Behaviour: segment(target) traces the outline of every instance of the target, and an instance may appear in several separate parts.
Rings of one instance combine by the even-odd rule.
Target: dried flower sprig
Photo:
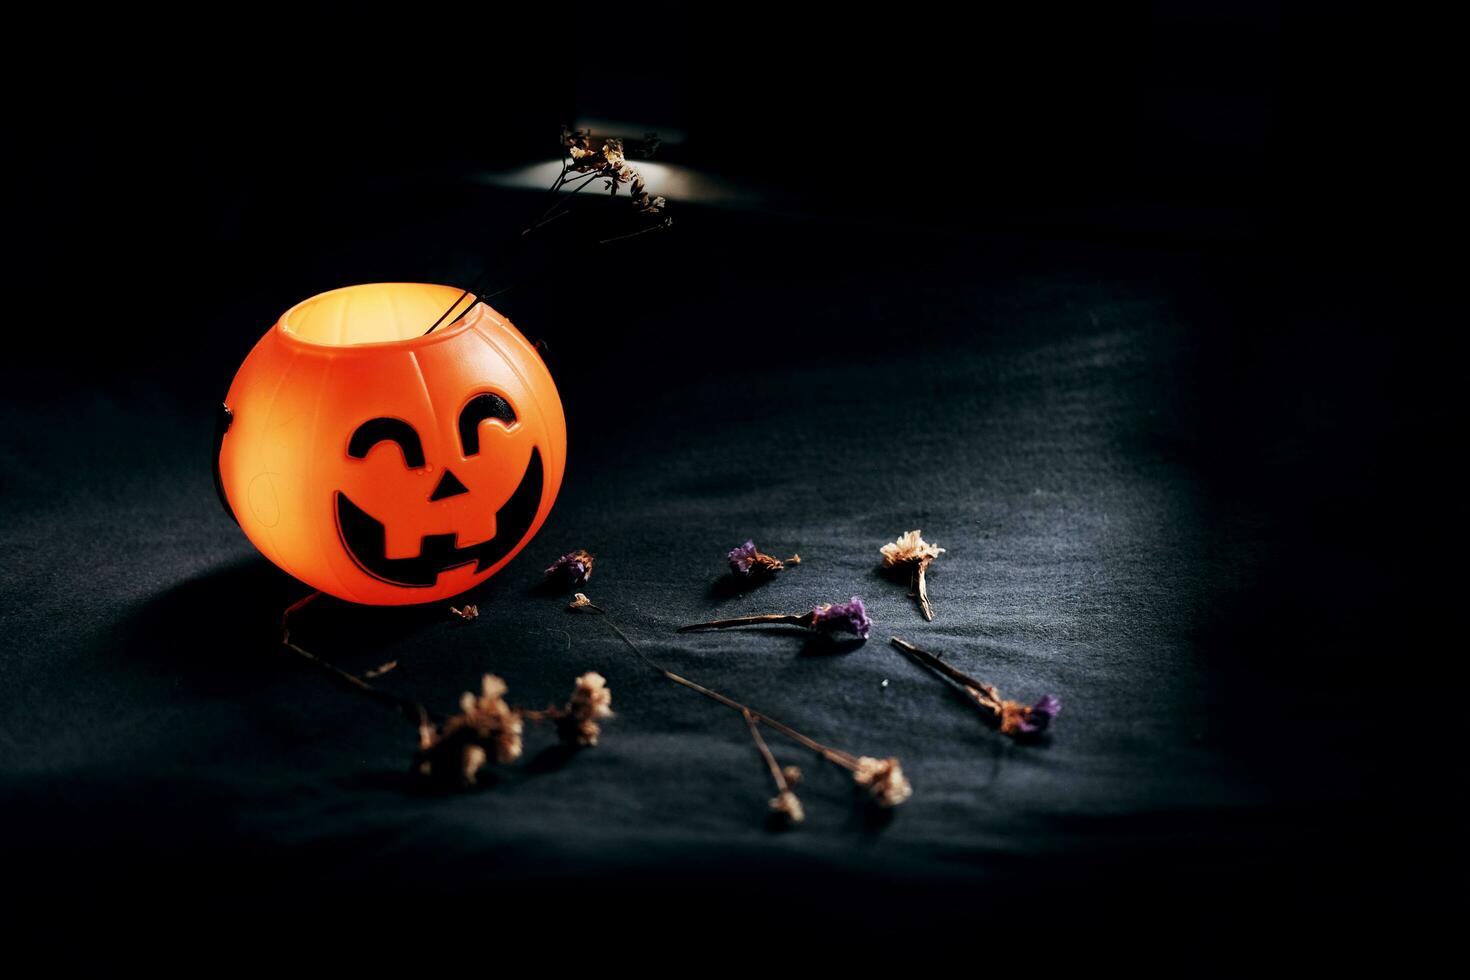
[[[563,743],[580,747],[589,747],[598,745],[601,729],[597,721],[612,718],[611,702],[612,695],[603,676],[595,672],[588,672],[578,677],[572,696],[566,706],[555,718],[558,732]]]
[[[680,633],[711,629],[723,629],[750,625],[771,624],[793,625],[828,633],[849,632],[863,639],[867,638],[871,630],[871,621],[861,598],[854,596],[849,602],[822,604],[803,614],[760,614],[686,625],[677,629]]]
[[[825,745],[768,715],[723,694],[666,669],[648,657],[602,608],[591,602],[586,595],[578,593],[568,607],[568,611],[584,611],[602,614],[608,625],[642,662],[671,681],[703,695],[741,713],[746,718],[766,725],[814,752],[824,759],[851,772],[856,787],[862,790],[869,801],[880,808],[886,809],[899,805],[911,796],[912,790],[896,758],[878,759],[853,754]],[[800,771],[793,766],[780,771],[790,790],[800,778]]]
[[[281,635],[283,647],[295,653],[311,664],[373,700],[398,710],[410,721],[421,726],[428,723],[432,716],[424,706],[416,701],[381,689],[367,682],[364,678],[345,670],[307,650],[293,641],[290,627],[292,617],[324,594],[318,591],[310,594],[290,606],[283,612],[281,620]]]
[[[1029,705],[1014,701],[1002,699],[994,686],[978,680],[958,670],[937,656],[895,636],[890,638],[893,646],[917,661],[960,685],[999,732],[1017,739],[1038,735],[1048,728],[1061,711],[1061,700],[1054,695],[1045,694],[1033,704]]]
[[[484,674],[479,695],[467,692],[461,697],[460,712],[441,723],[420,703],[384,690],[310,652],[292,641],[290,618],[322,594],[316,591],[286,609],[281,618],[282,646],[372,699],[399,710],[418,727],[419,744],[412,768],[421,775],[462,785],[471,785],[492,754],[498,763],[512,762],[523,754],[522,737],[525,721],[554,721],[562,744],[579,748],[597,745],[601,731],[598,721],[612,717],[611,692],[603,675],[590,671],[578,677],[566,705],[538,711],[514,708],[505,700],[506,682],[492,674]],[[398,666],[395,660],[366,673],[367,678],[380,676]]]
[[[731,550],[727,557],[732,573],[743,578],[757,578],[771,575],[789,566],[800,564],[801,559],[799,554],[783,560],[759,551],[752,540],[748,539],[745,543]]]
[[[474,621],[479,615],[478,605],[466,604],[463,608],[451,606],[450,613],[455,616],[466,622]]]
[[[524,240],[535,232],[570,213],[567,208],[578,193],[600,179],[611,194],[616,195],[622,186],[630,185],[629,195],[635,214],[658,218],[665,210],[667,202],[648,193],[640,174],[628,165],[624,141],[616,138],[595,139],[589,130],[571,130],[564,126],[561,131],[561,170],[545,194],[552,202],[530,225],[520,231],[515,241]],[[478,276],[424,333],[431,333],[445,322],[452,324],[465,317],[478,305],[511,288],[507,286],[485,295],[479,292],[490,280],[491,271],[487,269]],[[672,227],[672,218],[664,214],[661,219],[634,232],[601,240],[600,245]],[[658,137],[651,133],[633,147],[635,156],[651,157],[660,145]],[[460,305],[473,294],[474,298],[465,307]]]
[[[419,726],[420,746],[415,758],[415,769],[421,776],[442,779],[450,777],[466,785],[474,784],[479,771],[492,752],[497,763],[506,764],[521,757],[524,721],[520,711],[509,706],[504,696],[508,690],[504,681],[494,674],[483,675],[480,695],[467,692],[461,698],[461,712],[439,727],[427,723]]]
[[[923,540],[920,530],[916,529],[905,533],[894,541],[879,548],[886,568],[905,568],[910,572],[912,593],[917,598],[923,615],[929,622],[935,618],[927,593],[926,572],[930,563],[946,550]]]
[[[566,705],[538,711],[512,707],[505,698],[508,688],[502,679],[490,673],[483,676],[481,694],[465,693],[461,699],[461,711],[439,727],[425,721],[419,726],[420,746],[415,758],[415,770],[422,776],[473,786],[478,774],[491,756],[501,765],[521,758],[525,722],[554,722],[562,744],[571,747],[596,747],[602,730],[597,721],[612,717],[611,692],[603,675],[589,671],[576,679],[572,693]]]
[[[624,141],[616,138],[594,139],[590,130],[570,130],[563,127],[562,140],[567,153],[563,174],[563,184],[587,175],[571,195],[600,178],[611,195],[616,196],[621,187],[628,184],[631,203],[636,213],[649,216],[658,216],[665,210],[667,202],[664,197],[649,195],[643,177],[628,164]],[[650,133],[632,149],[636,155],[646,159],[654,155],[661,142],[655,134]],[[631,234],[604,240],[604,243],[671,226],[673,220],[666,216],[660,221]]]
[[[577,549],[563,555],[546,568],[545,573],[546,580],[550,583],[567,587],[583,584],[590,579],[595,561],[595,556],[583,549]]]
[[[796,767],[780,767],[760,731],[755,717],[748,710],[743,713],[751,735],[771,774],[777,789],[777,796],[771,799],[768,804],[772,813],[790,826],[804,821],[804,809],[793,788],[799,780],[800,772]],[[792,771],[797,775],[797,780],[787,779],[787,771]]]

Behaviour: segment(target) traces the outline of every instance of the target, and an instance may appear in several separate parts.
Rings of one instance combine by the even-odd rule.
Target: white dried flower
[[[772,812],[780,815],[791,823],[801,823],[804,819],[804,811],[798,797],[789,790],[782,792],[768,802]]]
[[[569,702],[557,719],[558,731],[564,743],[586,747],[597,746],[601,730],[595,719],[612,718],[611,701],[612,695],[604,677],[597,672],[587,672],[578,678]]]
[[[923,540],[920,530],[916,529],[905,533],[894,541],[879,548],[886,568],[906,567],[911,574],[913,585],[913,594],[918,600],[922,614],[926,620],[932,621],[934,617],[932,606],[928,599],[926,573],[929,564],[946,550]]]
[[[917,529],[905,533],[892,542],[881,547],[880,552],[884,559],[884,564],[891,567],[903,563],[935,559],[947,550],[924,541],[921,535],[921,530]]]

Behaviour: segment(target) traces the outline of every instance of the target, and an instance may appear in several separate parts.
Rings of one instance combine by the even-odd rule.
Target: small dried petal
[[[575,610],[589,607],[593,605],[588,597],[582,593],[575,593],[573,599],[567,608],[570,610]]]
[[[770,810],[783,817],[792,824],[804,822],[804,811],[798,797],[788,789],[769,801]]]
[[[484,750],[477,745],[470,744],[463,747],[462,756],[462,766],[463,778],[466,783],[472,784],[476,782],[476,777],[479,770],[484,764],[487,758]]]
[[[471,621],[478,618],[479,612],[477,605],[467,604],[462,608],[450,606],[450,612],[454,615],[465,621]]]
[[[1033,705],[1025,706],[1009,701],[1003,703],[1002,731],[1007,733],[1024,734],[1036,734],[1046,730],[1054,718],[1059,714],[1061,706],[1060,699],[1050,694],[1046,694]]]
[[[760,552],[751,539],[730,551],[727,556],[732,572],[738,576],[749,577],[772,574],[785,568],[787,563],[770,555]]]
[[[482,678],[482,697],[489,700],[500,699],[508,692],[508,686],[503,679],[495,675],[487,673]]]
[[[754,558],[758,551],[752,540],[748,539],[745,543],[731,550],[728,555],[728,559],[732,572],[738,575],[749,575]]]
[[[512,713],[495,734],[494,742],[497,763],[505,764],[520,758],[523,748],[522,741],[523,721],[518,713]]]

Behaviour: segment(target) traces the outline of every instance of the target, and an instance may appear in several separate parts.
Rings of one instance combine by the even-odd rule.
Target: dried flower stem
[[[668,679],[714,700],[772,728],[834,763],[855,772],[858,770],[858,757],[823,744],[771,717],[729,697],[666,669],[647,656],[638,646],[606,613],[604,609],[590,602],[580,607],[603,614],[609,626],[644,663]]]
[[[931,559],[926,558],[917,562],[914,574],[915,590],[924,618],[928,621],[934,621],[934,613],[927,594],[926,571]]]
[[[983,682],[955,668],[935,655],[895,636],[889,640],[894,647],[934,671],[961,685],[970,698],[1002,733],[1017,738],[1038,734],[1048,727],[1061,708],[1061,700],[1052,695],[1044,695],[1034,706],[1003,699],[993,685]]]
[[[480,273],[476,278],[429,328],[425,331],[425,335],[431,333],[453,313],[460,303],[480,286],[488,275],[488,271]],[[564,158],[560,172],[547,191],[547,196],[554,195],[566,182],[569,169],[569,161]],[[480,295],[463,311],[454,317],[452,323],[466,315],[477,305],[499,293],[487,295]],[[547,210],[538,220],[529,227],[521,231],[519,237],[524,237],[550,221],[543,220],[551,209]]]
[[[636,231],[599,240],[597,244],[607,244],[626,240],[656,231],[664,230],[666,226],[662,224],[652,225]]]
[[[630,195],[642,213],[657,214],[665,205],[664,198],[652,198],[647,194],[640,176],[625,163],[623,140],[603,139],[600,151],[591,151],[590,132],[569,133],[564,131],[561,169],[546,193],[555,200],[512,241],[519,241],[568,213],[566,209],[578,193],[599,179],[607,181],[614,194],[621,184],[632,181]],[[485,282],[490,273],[483,270],[424,334],[431,333],[447,320],[452,324],[466,316],[478,305],[509,288],[505,287],[489,295],[480,295],[477,291]],[[638,232],[602,240],[599,244],[630,238],[647,231],[668,227],[671,219],[666,219]],[[650,135],[643,147],[643,156],[651,155],[658,141]],[[476,297],[459,314],[451,315],[473,291]],[[558,192],[575,183],[570,190],[558,196]]]
[[[750,711],[746,710],[743,714],[753,739],[757,747],[768,767],[779,793],[789,792],[791,788],[782,770],[760,732],[758,727],[758,723]]]
[[[893,646],[923,664],[964,686],[994,692],[994,688],[960,671],[937,656],[893,635],[889,640]]]
[[[814,617],[809,613],[801,615],[768,614],[754,615],[687,625],[679,628],[676,632],[682,633],[710,629],[720,629],[765,623],[772,624],[785,624],[808,627],[813,624]]]
[[[377,688],[361,678],[323,659],[291,641],[289,626],[290,617],[321,596],[321,592],[314,592],[286,609],[282,617],[282,645],[309,662],[379,703],[398,709],[409,721],[421,725],[429,722],[431,715],[423,705],[411,699]]]

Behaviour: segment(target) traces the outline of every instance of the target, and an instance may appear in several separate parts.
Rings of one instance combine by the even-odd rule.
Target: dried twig
[[[818,606],[805,614],[761,614],[690,624],[676,629],[678,633],[766,624],[781,624],[792,625],[829,632],[850,632],[866,640],[872,626],[862,599],[855,596],[847,603],[829,603]]]
[[[740,713],[748,719],[765,724],[832,763],[850,771],[855,782],[865,790],[876,805],[886,808],[899,805],[911,795],[912,790],[896,758],[880,759],[855,755],[823,744],[770,716],[723,694],[666,669],[648,657],[602,608],[589,600],[585,594],[577,593],[568,609],[572,611],[584,610],[601,614],[608,625],[640,660],[669,680],[703,695]]]
[[[994,686],[976,679],[952,666],[936,655],[895,636],[889,640],[894,647],[925,666],[959,684],[999,731],[1014,738],[1036,735],[1047,729],[1061,709],[1060,699],[1050,694],[1043,695],[1033,706],[1002,699]]]

